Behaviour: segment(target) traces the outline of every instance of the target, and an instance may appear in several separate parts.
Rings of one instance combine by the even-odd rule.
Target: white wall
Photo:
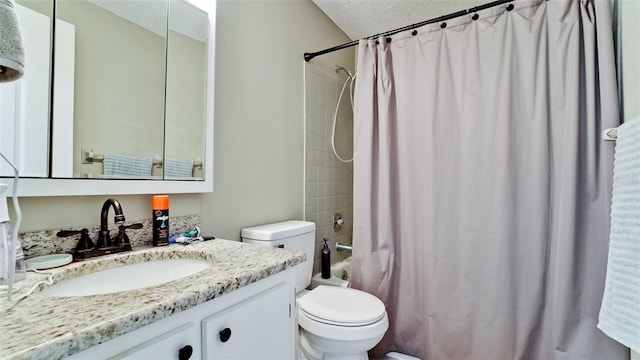
[[[202,227],[204,232],[228,239],[239,239],[241,228],[269,222],[291,219],[303,219],[303,189],[304,89],[303,54],[350,41],[310,0],[270,1],[239,1],[223,0],[218,2],[216,61],[215,164],[214,193],[202,195]]]

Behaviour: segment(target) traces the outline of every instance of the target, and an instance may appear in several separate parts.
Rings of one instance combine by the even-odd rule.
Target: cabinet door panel
[[[22,78],[14,82],[0,84],[0,142],[0,150],[20,171],[20,177],[48,177],[49,144],[48,139],[49,122],[50,54],[50,17],[22,5],[15,3],[15,9],[20,21],[20,26],[26,54],[25,61],[25,73]],[[0,176],[14,177],[13,170],[4,160],[0,160]]]
[[[182,325],[134,347],[127,350],[111,358],[112,359],[161,359],[174,360],[183,359],[196,360],[201,359],[201,352],[198,347],[198,343],[199,330],[195,323],[190,322]],[[187,352],[192,355],[186,356]]]
[[[207,359],[286,359],[291,357],[291,350],[294,346],[290,326],[291,307],[290,298],[292,290],[288,284],[282,284],[208,317],[202,321],[202,332],[203,356]]]

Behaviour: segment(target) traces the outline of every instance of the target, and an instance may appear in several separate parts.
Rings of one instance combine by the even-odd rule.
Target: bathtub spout
[[[336,244],[336,250],[339,251],[343,251],[349,254],[353,253],[352,252],[352,247],[353,246],[349,245],[342,244],[338,242]]]

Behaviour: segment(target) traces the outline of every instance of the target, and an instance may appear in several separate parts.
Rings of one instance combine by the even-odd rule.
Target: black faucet
[[[125,223],[125,219],[120,203],[114,199],[107,199],[104,203],[102,207],[100,218],[100,229],[97,244],[97,248],[99,249],[112,247],[113,245],[108,227],[108,216],[109,208],[113,207],[115,213],[114,218],[115,225],[119,226]]]
[[[96,245],[94,246],[87,229],[83,229],[79,231],[71,230],[64,230],[57,233],[57,237],[65,237],[80,234],[81,237],[75,250],[74,255],[74,259],[84,259],[92,257],[132,250],[129,239],[125,231],[127,229],[141,229],[144,224],[138,223],[124,225],[125,219],[121,205],[116,199],[107,199],[102,206],[100,217],[100,228]],[[115,225],[119,228],[118,235],[112,240],[108,226],[108,215],[110,207],[113,207],[115,213],[114,218]]]

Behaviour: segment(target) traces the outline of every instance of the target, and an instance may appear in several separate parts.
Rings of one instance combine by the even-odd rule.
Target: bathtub
[[[336,263],[331,266],[331,278],[327,279],[323,279],[320,272],[313,276],[311,282],[311,290],[319,285],[324,285],[335,286],[348,287],[350,282],[351,274],[351,257],[349,257],[344,260],[340,262]]]

